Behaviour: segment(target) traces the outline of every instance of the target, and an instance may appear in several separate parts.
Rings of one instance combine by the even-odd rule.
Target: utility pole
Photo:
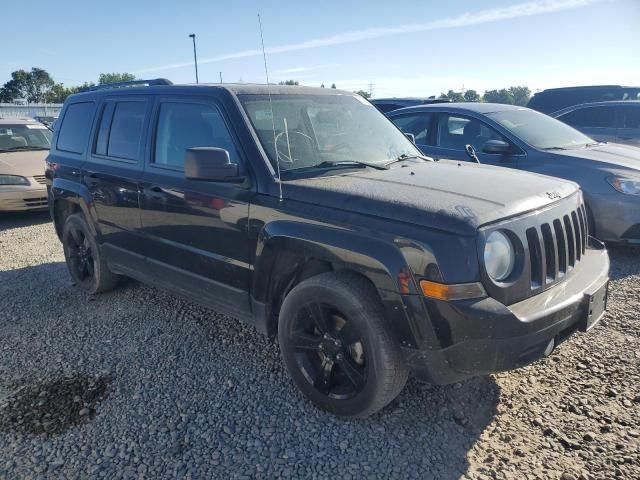
[[[196,84],[198,84],[199,83],[198,74],[197,57],[196,50],[196,35],[194,34],[190,34],[189,37],[192,38],[193,42],[194,62],[195,68]]]
[[[368,89],[369,97],[372,97],[373,93],[374,85],[373,83],[369,83],[368,85]]]
[[[223,82],[222,77],[222,73],[220,70],[219,74],[220,80],[220,84],[224,83]]]

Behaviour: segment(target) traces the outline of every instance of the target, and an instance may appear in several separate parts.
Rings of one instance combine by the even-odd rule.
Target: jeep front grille
[[[482,227],[480,231],[480,240],[478,244],[480,259],[482,259],[486,239],[494,231],[501,231],[510,237],[516,251],[516,262],[512,276],[503,282],[496,282],[489,277],[482,266],[481,277],[487,293],[507,306],[538,294],[568,279],[578,270],[581,261],[586,253],[588,244],[588,217],[581,195],[576,193],[544,208]]]
[[[538,289],[561,278],[579,262],[584,254],[587,246],[588,224],[584,205],[580,205],[578,208],[564,215],[526,230],[526,238],[530,260],[530,282],[532,290]]]

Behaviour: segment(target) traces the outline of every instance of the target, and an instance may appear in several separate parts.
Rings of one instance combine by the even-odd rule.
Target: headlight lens
[[[25,177],[13,175],[0,175],[0,185],[29,185],[29,181]]]
[[[515,262],[515,253],[513,245],[507,236],[503,233],[499,231],[494,231],[486,238],[484,253],[484,263],[487,274],[495,281],[503,281],[512,273]]]
[[[640,195],[640,179],[635,179],[620,177],[610,177],[606,179],[617,191],[624,194],[635,195]]]

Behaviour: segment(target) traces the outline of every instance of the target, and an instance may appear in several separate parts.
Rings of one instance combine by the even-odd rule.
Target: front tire
[[[77,285],[90,294],[100,293],[113,289],[118,283],[119,277],[110,271],[90,230],[83,216],[79,214],[72,214],[65,220],[62,233],[62,241],[65,259],[70,275]]]
[[[312,277],[299,284],[288,294],[283,303],[280,315],[278,336],[283,359],[291,377],[305,396],[322,409],[341,416],[365,417],[374,413],[390,403],[400,392],[406,383],[408,372],[403,362],[397,345],[387,328],[384,317],[384,311],[376,291],[366,280],[354,274],[330,272]]]

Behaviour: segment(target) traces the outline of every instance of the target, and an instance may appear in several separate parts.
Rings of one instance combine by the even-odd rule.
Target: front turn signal
[[[446,301],[476,298],[486,297],[487,295],[485,290],[481,283],[446,284],[425,280],[420,280],[420,286],[423,294],[428,297]]]

